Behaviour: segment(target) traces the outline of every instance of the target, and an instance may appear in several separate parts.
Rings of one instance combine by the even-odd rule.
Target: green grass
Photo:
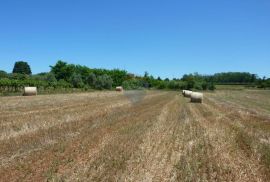
[[[216,89],[219,90],[243,90],[247,88],[245,85],[216,85]]]

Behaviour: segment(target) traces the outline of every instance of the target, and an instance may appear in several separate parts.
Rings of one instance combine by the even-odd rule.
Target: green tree
[[[72,87],[72,85],[66,81],[62,79],[57,82],[57,87],[62,88],[68,88]]]
[[[167,86],[165,81],[159,81],[158,85],[157,86],[158,89],[166,89]]]
[[[105,75],[98,76],[97,79],[97,80],[95,85],[96,89],[111,89],[112,87],[113,81],[111,77],[105,74]]]
[[[73,86],[73,87],[78,88],[82,88],[84,85],[81,75],[76,73],[73,73],[71,77],[71,82]]]
[[[8,76],[7,72],[0,70],[0,79],[3,78],[8,78]]]
[[[128,71],[116,69],[114,69],[109,72],[109,76],[112,78],[113,82],[113,86],[121,86],[124,81],[129,79],[130,77],[127,72]]]
[[[203,90],[202,83],[197,81],[197,83],[196,81],[193,87],[194,89],[199,90]]]
[[[209,90],[214,91],[216,88],[214,83],[212,81],[210,84],[209,82],[208,88]]]
[[[85,66],[77,65],[76,65],[74,70],[75,70],[76,73],[81,75],[82,79],[85,84],[87,84],[87,79],[90,73],[92,73],[91,69]],[[69,64],[68,66],[70,66]]]
[[[17,73],[12,73],[14,74],[10,74],[9,78],[13,80],[26,80],[30,78],[30,76],[25,74]]]
[[[90,73],[87,78],[87,83],[90,87],[94,88],[97,80],[96,75],[94,73]]]
[[[45,80],[48,82],[49,86],[54,87],[58,86],[57,85],[57,80],[54,74],[52,73],[48,73],[46,76]]]
[[[269,77],[266,81],[266,87],[270,88],[270,79]]]
[[[202,85],[201,85],[203,90],[207,90],[208,89],[208,85],[207,82],[203,82]]]
[[[23,61],[20,61],[16,62],[13,69],[13,73],[23,74],[30,75],[32,74],[31,69],[28,63]]]
[[[122,83],[124,84],[122,84],[124,89],[126,90],[141,89],[143,86],[143,82],[141,80],[135,79],[129,79],[131,80],[127,80]]]
[[[150,75],[149,74],[146,70],[144,73],[144,78],[146,78]]]
[[[60,60],[54,65],[56,66],[50,66],[51,68],[51,72],[54,73],[55,76],[57,80],[64,79],[66,81],[70,81],[71,77],[75,72],[76,70],[76,66],[72,64],[67,64],[67,63]]]

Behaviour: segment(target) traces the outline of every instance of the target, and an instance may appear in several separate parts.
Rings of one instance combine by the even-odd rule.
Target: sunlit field
[[[0,181],[20,181],[24,180],[39,181],[179,181],[265,181],[269,180],[270,158],[270,91],[251,90],[237,91],[225,90],[205,93],[204,104],[190,103],[189,99],[183,97],[180,92],[168,91],[136,91],[120,93],[114,92],[101,92],[54,95],[47,95],[32,97],[1,97],[0,124]]]

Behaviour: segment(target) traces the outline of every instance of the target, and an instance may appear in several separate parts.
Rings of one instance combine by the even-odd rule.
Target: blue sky
[[[116,68],[125,69],[132,73],[141,74],[146,70],[155,76],[168,77],[179,77],[186,73],[198,72],[204,74],[226,71],[248,71],[259,75],[270,77],[270,0],[264,0],[202,0],[192,0],[188,1],[180,0],[75,0],[48,0],[44,1],[32,0],[12,0],[6,1],[2,0],[0,4],[0,70],[11,71],[15,61],[24,60],[29,62],[34,73],[49,71],[49,65],[53,65],[59,59],[72,63],[85,65],[94,68]]]

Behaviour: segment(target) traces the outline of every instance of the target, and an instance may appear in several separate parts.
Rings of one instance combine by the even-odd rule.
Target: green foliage
[[[258,76],[257,75],[245,72],[228,72],[226,73],[219,73],[215,74],[212,76],[212,80],[216,83],[221,84],[247,84],[254,83],[258,78]]]
[[[36,86],[45,89],[71,88],[86,89],[90,88],[97,89],[110,89],[117,86],[122,86],[126,89],[133,89],[150,88],[163,89],[180,90],[184,89],[197,90],[215,90],[215,84],[247,84],[254,87],[256,86],[260,88],[270,88],[270,79],[263,78],[263,79],[258,78],[257,75],[244,72],[237,72],[219,73],[212,75],[201,75],[197,73],[184,75],[182,78],[174,78],[171,80],[167,78],[163,80],[159,77],[155,78],[155,77],[146,72],[141,76],[136,76],[127,72],[128,71],[117,69],[110,70],[104,69],[94,69],[79,65],[69,64],[60,60],[53,66],[51,66],[51,71],[48,73],[42,73],[34,75],[31,75],[31,71],[29,65],[25,62],[19,62],[15,63],[14,69],[12,74],[9,74],[3,71],[0,71],[0,89],[3,90],[15,91],[21,89],[25,86]]]
[[[187,88],[187,82],[179,80],[175,80],[177,79],[173,80],[170,81],[166,82],[165,81],[165,85],[167,89],[178,90],[188,89]]]
[[[60,88],[72,88],[72,85],[68,82],[62,79],[57,82],[57,87]]]
[[[202,80],[200,78],[199,80],[197,75],[195,76],[191,74],[187,75],[184,75],[182,79],[183,82],[184,80],[187,84],[187,85],[186,89],[190,90],[194,88],[195,84],[195,80],[197,77],[197,82],[198,81]]]
[[[74,77],[71,77],[75,74],[77,75],[79,74],[81,76],[82,82],[90,87],[94,88],[96,83],[97,77],[105,75],[109,76],[113,81],[113,86],[120,86],[126,80],[131,78],[131,75],[126,72],[128,71],[116,69],[111,70],[101,69],[91,69],[85,66],[69,64],[60,60],[53,66],[51,66],[51,71],[55,76],[57,80],[63,79],[68,82],[70,82],[74,81]],[[99,87],[100,85],[96,86]]]
[[[24,80],[29,79],[29,76],[25,74],[17,73],[12,73],[14,74],[10,74],[9,77],[10,79],[15,80]]]
[[[111,77],[105,74],[105,75],[98,76],[96,81],[95,88],[98,89],[102,90],[103,89],[111,89],[112,87],[113,81]]]
[[[8,78],[8,76],[7,72],[0,70],[0,79],[3,78]]]
[[[212,91],[216,89],[215,84],[212,82],[211,81],[208,85],[208,89]]]
[[[205,80],[204,83],[203,81],[201,85],[202,89],[203,90],[207,90],[208,88],[208,84]]]
[[[90,70],[91,69],[85,66],[77,65],[76,65],[74,69],[74,72],[81,75],[82,79],[85,84],[87,84],[87,79],[90,73],[91,75],[92,71]],[[74,66],[73,64],[72,66]]]
[[[83,88],[84,86],[84,85],[81,75],[76,73],[73,73],[70,79],[71,80],[71,84],[72,84],[74,88]]]
[[[68,81],[70,80],[72,75],[75,73],[76,66],[72,64],[67,64],[67,63],[60,60],[56,63],[56,65],[55,66],[51,66],[51,71],[55,76],[57,80],[64,79],[62,80]]]
[[[86,81],[88,85],[92,88],[95,88],[95,86],[97,79],[95,74],[94,73],[90,73],[87,78],[87,81]]]
[[[270,88],[270,78],[268,79],[265,78],[265,77],[262,79],[258,79],[256,83],[258,88],[264,88],[262,89],[269,88]]]
[[[166,89],[167,87],[167,83],[164,81],[159,81],[157,87],[155,88],[160,89]]]
[[[45,81],[47,81],[49,85],[49,86],[54,87],[58,86],[57,85],[57,80],[54,74],[52,73],[48,73],[46,76]]]
[[[143,82],[142,80],[134,79],[130,79],[132,80],[128,80],[124,81],[122,85],[125,90],[130,90],[139,89],[143,88]]]
[[[128,79],[129,75],[128,75],[127,71],[116,69],[113,70],[108,73],[107,74],[111,77],[113,81],[113,85],[114,87],[117,86],[121,86],[124,81]]]
[[[203,90],[203,87],[202,84],[203,86],[202,82],[194,82],[194,89],[197,90]]]
[[[28,63],[23,61],[19,61],[17,62],[16,62],[13,69],[13,73],[23,74],[27,75],[31,75],[32,74],[31,69]]]

